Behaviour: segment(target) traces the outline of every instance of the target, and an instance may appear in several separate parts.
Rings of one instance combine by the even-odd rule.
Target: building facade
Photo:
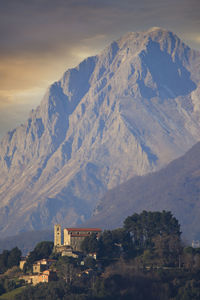
[[[69,246],[71,246],[74,251],[81,251],[81,244],[84,239],[92,234],[96,234],[96,237],[99,238],[102,230],[99,228],[65,228],[64,231],[64,245]]]
[[[51,281],[56,281],[58,279],[57,276],[56,272],[55,272],[51,270],[45,270],[39,274],[27,275],[20,276],[19,279],[23,279],[26,283],[30,284],[35,285],[39,283],[42,283],[47,282],[47,283]]]
[[[61,231],[61,225],[57,224],[54,226],[54,246],[60,246],[62,245],[62,241],[61,236],[62,238]]]
[[[62,245],[62,239],[61,226],[58,224],[54,226],[54,251],[63,253],[65,252],[70,256],[71,254],[69,253],[71,248],[72,253],[74,251],[81,251],[81,244],[84,239],[92,234],[95,234],[97,238],[98,239],[102,231],[100,228],[66,228],[63,230],[64,234],[64,241]]]
[[[42,259],[38,261],[36,261],[33,265],[33,273],[40,273],[48,269],[49,269],[49,268],[52,264],[56,262],[56,260],[52,259]]]

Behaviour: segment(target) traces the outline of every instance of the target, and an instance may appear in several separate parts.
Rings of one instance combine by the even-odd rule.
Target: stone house
[[[48,282],[57,280],[57,276],[56,272],[54,272],[51,270],[45,270],[45,271],[41,273],[43,274],[38,275],[38,280],[40,284],[41,281],[41,283],[45,282],[49,283]]]
[[[43,271],[48,269],[55,261],[56,263],[56,260],[50,259],[42,259],[38,261],[36,261],[33,265],[33,273],[39,273],[43,272]]]
[[[57,276],[56,272],[55,272],[51,270],[46,270],[41,273],[36,275],[37,274],[31,275],[24,275],[19,278],[19,279],[23,279],[26,283],[30,284],[35,285],[39,283],[41,283],[53,281],[57,280]]]

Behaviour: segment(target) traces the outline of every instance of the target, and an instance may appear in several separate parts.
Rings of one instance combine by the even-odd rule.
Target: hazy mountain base
[[[198,143],[184,155],[170,163],[168,166],[157,172],[141,177],[135,177],[120,186],[109,191],[107,193],[98,204],[93,217],[84,225],[87,226],[99,226],[105,228],[114,228],[121,225],[125,217],[135,212],[140,212],[143,210],[170,210],[180,222],[184,238],[191,242],[194,239],[200,239],[200,228],[199,224],[200,208],[200,143]]]
[[[1,170],[0,179],[0,228],[1,236],[11,235],[24,230],[38,230],[50,227],[55,223],[60,223],[64,226],[75,225],[89,218],[97,202],[107,190],[114,187],[135,175],[143,175],[159,168],[182,154],[200,139],[199,105],[200,91],[200,53],[189,48],[174,34],[165,30],[154,28],[146,32],[136,33],[130,33],[113,43],[97,56],[88,58],[77,67],[66,72],[61,79],[49,88],[40,105],[36,110],[31,112],[27,122],[6,135],[0,145],[0,166]]]
[[[31,251],[33,250],[36,244],[42,241],[53,241],[53,229],[52,231],[48,230],[44,230],[42,231],[36,231],[24,232],[19,234],[15,236],[11,236],[3,239],[0,239],[0,253],[4,250],[10,250],[14,248],[14,247],[18,247],[22,251],[22,255],[26,255]]]

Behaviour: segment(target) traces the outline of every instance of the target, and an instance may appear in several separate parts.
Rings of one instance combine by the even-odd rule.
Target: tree
[[[5,291],[4,285],[1,281],[0,283],[0,295],[1,295],[6,292]]]
[[[181,233],[180,230],[180,226],[177,219],[168,211],[156,212],[150,212],[144,211],[140,214],[135,213],[131,216],[127,217],[124,222],[124,229],[130,233],[133,239],[135,246],[141,249],[152,248],[153,244],[153,239],[155,236],[174,235],[180,238]]]
[[[18,249],[18,247],[16,247],[11,250],[4,250],[0,256],[0,272],[3,273],[9,268],[13,267],[14,266],[19,265],[19,263],[21,256],[21,250]]]
[[[4,287],[7,293],[8,292],[9,292],[15,289],[16,287],[16,282],[13,280],[5,279],[4,286]]]
[[[87,268],[94,269],[96,268],[96,260],[92,257],[86,257],[84,260],[84,264]]]
[[[192,299],[194,300],[198,300],[200,299],[200,295],[199,282],[197,282],[194,280],[189,280],[191,281],[187,281],[185,285],[179,289],[178,294],[176,298],[178,300],[188,300]]]
[[[171,234],[171,235],[164,234],[162,235],[158,235],[153,238],[154,246],[154,253],[157,261],[159,261],[162,265],[173,266],[179,266],[179,261],[182,250],[182,248],[179,237],[175,235]]]
[[[128,257],[127,258],[132,256],[133,253],[134,255],[134,247],[133,242],[131,237],[130,232],[127,231],[123,228],[119,228],[112,231],[112,237],[115,244],[116,245],[121,248],[119,249],[121,253],[124,257]]]
[[[83,241],[81,245],[81,247],[82,251],[88,254],[89,253],[97,253],[99,249],[99,246],[97,238],[95,233],[90,234],[92,235],[86,237]]]
[[[35,250],[31,251],[29,256],[24,266],[24,271],[30,270],[32,268],[32,264],[36,261],[45,258],[49,258],[49,257],[51,254],[53,249],[54,243],[50,241],[43,241],[39,243],[38,243],[34,249]]]
[[[16,247],[12,249],[9,254],[7,263],[8,267],[8,268],[12,268],[11,267],[19,265],[19,264],[21,257],[22,253],[20,249],[17,248],[19,247]]]
[[[99,239],[99,252],[98,254],[100,258],[107,259],[109,260],[116,257],[117,256],[119,256],[119,253],[120,249],[118,245],[116,245],[116,240],[114,240],[113,233],[113,232],[109,230],[105,230],[102,234]]]
[[[81,245],[81,249],[87,254],[96,252],[98,258],[109,260],[109,259],[116,258],[120,257],[121,254],[125,255],[126,257],[130,256],[130,253],[133,252],[133,243],[129,232],[128,232],[122,228],[120,228],[112,231],[110,230],[105,230],[101,235],[99,239],[96,238],[96,234],[92,234],[84,239]]]
[[[183,249],[182,261],[185,268],[191,270],[199,270],[200,266],[200,248],[197,248],[187,247]]]
[[[0,253],[0,273],[4,273],[8,268],[7,264],[8,260],[9,252],[8,250],[4,250],[2,253],[1,255]]]

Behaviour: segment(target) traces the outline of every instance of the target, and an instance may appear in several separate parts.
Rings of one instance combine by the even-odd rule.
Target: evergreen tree
[[[135,246],[141,248],[145,248],[152,247],[152,241],[153,237],[158,236],[168,235],[172,234],[180,238],[181,233],[180,230],[180,226],[177,219],[169,212],[164,211],[160,212],[150,212],[144,211],[140,214],[135,213],[131,216],[127,217],[124,222],[124,229],[129,232],[132,236]]]
[[[37,244],[33,251],[31,251],[29,256],[24,266],[24,271],[31,270],[32,266],[33,263],[38,260],[45,258],[49,258],[53,250],[54,243],[50,241],[44,241]]]

